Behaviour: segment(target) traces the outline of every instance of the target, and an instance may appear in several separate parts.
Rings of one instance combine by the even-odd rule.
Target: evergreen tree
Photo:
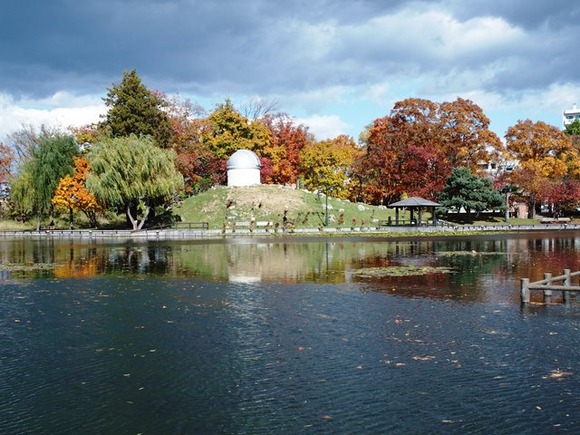
[[[478,213],[485,210],[505,210],[504,198],[502,194],[494,188],[490,179],[479,177],[471,173],[469,169],[464,167],[452,169],[453,170],[439,196],[439,203],[447,209],[454,209],[458,211],[463,208],[467,213],[469,219],[472,212]]]
[[[108,109],[105,119],[101,126],[113,137],[127,137],[133,134],[137,136],[152,136],[160,147],[167,147],[171,144],[172,130],[168,115],[162,108],[167,104],[159,95],[147,89],[142,83],[135,70],[124,73],[122,81],[108,90],[107,96],[103,99]]]

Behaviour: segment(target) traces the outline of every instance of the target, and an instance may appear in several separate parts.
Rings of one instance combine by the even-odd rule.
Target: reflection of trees
[[[364,287],[369,291],[392,292],[407,296],[446,298],[470,301],[488,299],[494,296],[490,280],[494,281],[494,286],[512,287],[523,276],[533,280],[542,278],[544,272],[559,273],[565,268],[578,269],[580,265],[580,238],[564,233],[544,233],[398,241],[386,240],[373,241],[326,238],[319,240],[273,238],[265,242],[255,243],[249,240],[172,242],[132,244],[110,244],[91,241],[46,239],[26,239],[4,240],[0,245],[0,264],[18,264],[22,265],[51,264],[55,269],[43,269],[43,277],[53,273],[57,277],[88,277],[100,274],[155,274],[167,276],[193,277],[215,281],[251,281],[293,283],[310,282],[343,283],[350,279],[364,282],[358,278],[351,278],[351,271],[362,268],[383,268],[393,266],[417,266],[446,267],[457,271],[452,274],[433,274],[426,276],[365,278]],[[32,266],[27,272],[9,273],[9,277],[24,276],[39,276]]]
[[[41,264],[51,265],[53,275],[58,278],[89,277],[101,274],[129,273],[134,274],[144,273],[149,274],[164,274],[168,272],[171,261],[171,247],[151,244],[143,245],[110,246],[112,245],[83,243],[78,241],[61,241],[53,239],[17,239],[2,243],[0,251],[0,264],[25,265],[30,267],[29,275],[36,273],[33,266]]]

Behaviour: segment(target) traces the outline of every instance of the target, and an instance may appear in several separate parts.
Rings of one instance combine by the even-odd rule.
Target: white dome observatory
[[[248,186],[261,184],[260,175],[261,164],[257,155],[249,150],[242,149],[235,152],[227,161],[227,175],[228,179],[227,184],[229,186]]]

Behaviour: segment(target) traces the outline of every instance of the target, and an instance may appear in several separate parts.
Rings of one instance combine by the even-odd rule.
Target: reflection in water
[[[237,283],[267,282],[286,283],[314,282],[335,283],[359,282],[368,291],[412,297],[426,297],[467,301],[492,300],[500,302],[517,298],[514,288],[518,286],[520,278],[540,279],[544,272],[560,273],[564,268],[577,269],[580,265],[580,238],[574,233],[547,233],[543,234],[509,235],[395,241],[388,239],[327,239],[314,241],[300,238],[235,242],[170,242],[139,244],[120,244],[90,243],[75,241],[17,239],[3,241],[0,250],[1,277],[5,280],[26,277],[51,276],[58,278],[86,278],[99,275],[155,275]],[[360,278],[350,272],[363,268],[411,267],[449,267],[454,273],[434,273],[411,276],[379,276],[372,278]],[[490,289],[489,282],[496,288]]]

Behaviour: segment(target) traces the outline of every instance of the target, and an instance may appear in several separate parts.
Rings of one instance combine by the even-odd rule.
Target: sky
[[[356,139],[363,129],[377,118],[388,116],[395,103],[408,98],[421,98],[440,103],[462,97],[479,105],[491,121],[490,128],[501,137],[520,120],[541,121],[562,128],[562,111],[580,103],[580,63],[577,59],[577,45],[580,38],[580,2],[557,0],[307,0],[3,0],[0,16],[0,141],[24,126],[45,124],[61,128],[97,122],[106,110],[102,100],[109,88],[121,81],[124,72],[135,69],[147,88],[189,100],[210,110],[228,97],[237,108],[254,101],[275,102],[277,109],[290,115],[322,140],[346,133]]]

